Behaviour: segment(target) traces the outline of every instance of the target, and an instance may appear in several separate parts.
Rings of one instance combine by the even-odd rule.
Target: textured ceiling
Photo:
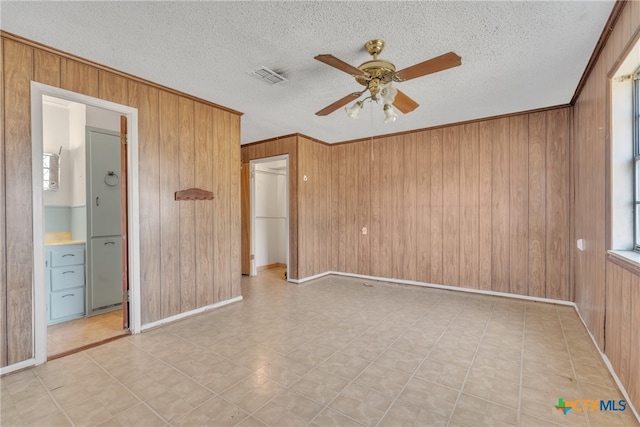
[[[299,132],[326,142],[336,142],[439,125],[569,103],[615,2],[611,1],[487,2],[370,2],[366,1],[218,2],[14,2],[0,1],[0,24],[4,30],[244,113],[240,135],[243,143]],[[383,124],[383,113],[380,105],[366,105],[357,122],[347,117],[342,109],[322,118],[313,113],[344,96],[361,88],[350,76],[313,59],[316,54],[330,53],[355,66],[371,58],[362,47],[366,40],[382,37],[387,43],[382,56],[401,69],[452,50],[462,57],[462,66],[396,85],[420,104],[420,108],[390,124]],[[289,81],[271,87],[247,74],[263,66],[282,73]]]

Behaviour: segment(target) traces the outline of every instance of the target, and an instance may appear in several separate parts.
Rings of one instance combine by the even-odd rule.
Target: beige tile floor
[[[559,396],[565,399],[622,399],[578,317],[570,307],[331,276],[303,285],[287,284],[279,279],[283,270],[269,270],[257,278],[243,278],[243,301],[134,336],[128,337],[1,378],[1,425],[66,425],[279,426],[444,425],[455,426],[638,425],[630,412],[570,412],[566,416],[554,408]]]
[[[94,316],[77,319],[53,325],[48,326],[47,331],[47,357],[51,358],[70,351],[118,336],[128,333],[128,331],[123,330],[122,315],[122,309],[113,311]]]

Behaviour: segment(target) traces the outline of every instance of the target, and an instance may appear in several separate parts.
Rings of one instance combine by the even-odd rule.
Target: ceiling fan
[[[397,114],[393,110],[392,105],[405,114],[409,113],[418,107],[418,103],[402,92],[391,86],[391,82],[401,82],[438,72],[461,65],[461,58],[453,51],[397,71],[394,64],[386,60],[378,58],[384,47],[384,40],[375,39],[367,42],[364,49],[374,58],[361,64],[357,68],[329,54],[324,54],[313,57],[317,60],[353,76],[357,82],[366,87],[362,91],[349,94],[315,113],[319,116],[325,116],[354,100],[359,98],[368,91],[370,95],[363,100],[355,103],[352,107],[346,108],[348,115],[355,119],[359,111],[363,106],[365,100],[370,99],[375,102],[382,101],[386,118],[385,123],[393,121],[397,118]]]

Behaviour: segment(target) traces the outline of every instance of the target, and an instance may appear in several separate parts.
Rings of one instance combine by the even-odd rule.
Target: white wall
[[[86,110],[86,125],[97,128],[116,132],[120,132],[120,114],[116,112],[99,108],[98,107],[88,106]]]
[[[45,97],[43,101],[43,152],[48,153],[60,153],[60,164],[59,191],[45,191],[43,196],[44,206],[59,206],[72,207],[85,205],[85,152],[84,148],[85,130],[85,105],[49,97]]]
[[[255,214],[255,263],[256,267],[277,263],[287,264],[286,247],[286,172],[283,168],[287,165],[285,160],[256,164],[255,171],[255,204],[254,208]]]

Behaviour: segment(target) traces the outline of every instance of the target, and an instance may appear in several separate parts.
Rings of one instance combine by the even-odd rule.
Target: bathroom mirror
[[[43,153],[43,187],[45,191],[58,190],[59,188],[59,182],[60,168],[59,161],[60,157],[59,154],[49,153]]]

